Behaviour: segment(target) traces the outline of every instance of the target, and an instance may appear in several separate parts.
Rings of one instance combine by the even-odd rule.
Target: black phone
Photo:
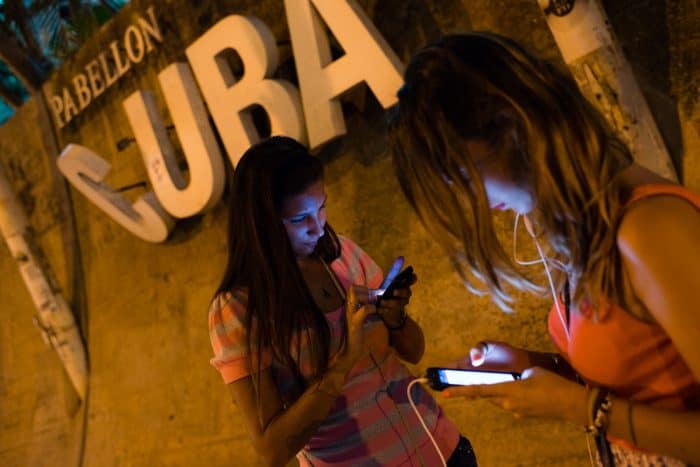
[[[378,297],[377,303],[383,299],[389,299],[393,297],[393,292],[397,289],[408,287],[413,279],[414,273],[412,266],[408,266],[399,273],[385,289],[383,293]]]
[[[428,385],[435,390],[442,390],[451,386],[462,386],[480,384],[492,384],[513,381],[520,379],[520,374],[518,373],[484,370],[468,370],[441,368],[432,367],[427,369],[426,374],[428,381]]]

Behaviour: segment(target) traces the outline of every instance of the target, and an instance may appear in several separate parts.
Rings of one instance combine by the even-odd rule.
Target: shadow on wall
[[[678,113],[678,102],[672,95],[670,72],[671,57],[668,22],[658,20],[667,16],[667,0],[603,0],[602,3],[627,59],[630,64],[665,143],[680,182],[683,183],[683,145],[680,120]]]

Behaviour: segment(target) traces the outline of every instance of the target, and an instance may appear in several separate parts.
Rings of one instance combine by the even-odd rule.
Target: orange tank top
[[[571,313],[568,324],[569,334],[567,338],[563,323],[567,319],[563,302],[559,301],[562,318],[561,320],[555,304],[549,315],[548,324],[550,334],[555,344],[563,355],[586,381],[597,386],[604,386],[620,397],[667,409],[700,409],[700,386],[665,331],[657,323],[646,323],[634,317],[621,308],[613,304],[603,319],[597,322],[578,313]],[[658,195],[669,195],[681,197],[694,205],[700,210],[700,197],[681,186],[653,184],[637,187],[626,205],[628,207],[634,202],[646,197]]]

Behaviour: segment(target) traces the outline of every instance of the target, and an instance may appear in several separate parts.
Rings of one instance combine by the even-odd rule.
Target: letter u
[[[188,64],[183,62],[176,62],[164,69],[158,76],[163,94],[182,146],[189,170],[189,184],[186,180],[177,164],[175,152],[163,120],[158,111],[153,92],[138,90],[127,98],[123,104],[147,169],[154,191],[160,202],[167,211],[177,218],[189,217],[215,206],[222,194],[225,180],[222,156],[208,118],[207,112]]]

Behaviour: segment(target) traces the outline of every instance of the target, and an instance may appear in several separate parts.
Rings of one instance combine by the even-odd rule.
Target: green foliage
[[[36,83],[46,78],[51,68],[60,64],[117,12],[127,1],[121,0],[16,0],[9,2],[0,0],[0,74],[0,96],[11,96],[14,101],[25,101],[29,94],[21,83]],[[0,97],[0,125],[12,114],[12,110]],[[27,75],[15,76],[11,73],[27,73]],[[9,68],[3,59],[14,65]]]
[[[14,111],[8,106],[3,102],[0,102],[0,125],[4,124],[10,118],[14,115]]]
[[[9,69],[6,64],[0,61],[0,85],[14,93],[20,95],[24,101],[28,96],[26,91],[17,78]]]

